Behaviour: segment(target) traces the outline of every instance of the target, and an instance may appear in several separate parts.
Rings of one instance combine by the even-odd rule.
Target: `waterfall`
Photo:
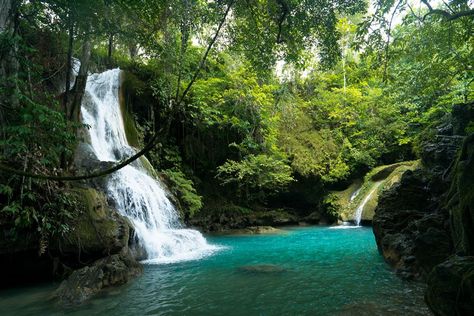
[[[382,182],[378,182],[374,184],[373,188],[366,196],[362,202],[357,208],[355,214],[355,218],[354,218],[356,225],[356,226],[360,226],[363,211],[365,206],[370,199],[381,183]]]
[[[147,263],[168,263],[186,260],[198,259],[208,255],[215,251],[217,247],[208,244],[202,234],[195,230],[184,228],[180,222],[177,211],[167,196],[162,183],[149,174],[142,161],[138,160],[112,174],[107,181],[107,195],[115,202],[117,210],[131,221],[135,229],[140,243],[147,252]],[[90,142],[96,156],[100,161],[115,162],[135,154],[136,150],[128,144],[126,137],[119,99],[120,73],[119,68],[98,74],[89,75],[86,87],[86,93],[81,108],[83,123],[89,125]]]

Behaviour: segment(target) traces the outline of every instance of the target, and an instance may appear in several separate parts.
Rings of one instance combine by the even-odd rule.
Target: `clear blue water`
[[[147,265],[142,276],[126,286],[112,289],[81,307],[62,311],[48,300],[54,287],[52,285],[9,290],[0,292],[0,315],[198,315],[430,315],[423,301],[423,289],[420,284],[405,282],[396,277],[377,252],[371,228],[345,229],[330,229],[326,227],[289,228],[284,234],[237,236],[207,236],[210,242],[221,245],[226,248],[211,256],[198,261],[166,265]],[[277,271],[263,272],[247,271],[241,267],[263,264],[272,266]]]

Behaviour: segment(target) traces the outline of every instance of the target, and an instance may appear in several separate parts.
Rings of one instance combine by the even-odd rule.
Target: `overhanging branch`
[[[441,15],[446,21],[450,21],[458,19],[462,17],[470,16],[474,16],[474,9],[472,9],[461,11],[455,13],[451,13],[447,11],[440,9],[435,9],[429,4],[428,0],[421,0],[425,5],[428,9],[429,11],[423,18],[424,21],[428,16],[433,15]]]

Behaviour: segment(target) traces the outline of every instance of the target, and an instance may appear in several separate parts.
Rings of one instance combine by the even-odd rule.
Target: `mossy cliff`
[[[2,235],[0,246],[0,265],[2,273],[2,285],[17,284],[22,281],[31,282],[38,280],[51,280],[67,278],[75,270],[93,264],[97,260],[118,254],[124,256],[128,254],[133,234],[133,229],[129,221],[108,205],[105,195],[101,192],[93,188],[75,187],[68,189],[70,197],[75,200],[75,208],[69,210],[71,216],[63,225],[68,227],[67,232],[60,235],[51,236],[48,240],[41,240],[40,235],[33,232],[17,232],[12,234],[12,226],[7,223],[0,224],[0,231]]]
[[[474,104],[464,104],[455,107],[451,116],[441,125],[434,128],[425,138],[420,147],[422,160],[421,169],[404,172],[400,182],[382,194],[375,212],[373,228],[379,250],[384,257],[402,277],[420,279],[427,282],[426,303],[436,315],[474,315],[474,309],[474,177],[474,134],[467,135],[474,113]]]

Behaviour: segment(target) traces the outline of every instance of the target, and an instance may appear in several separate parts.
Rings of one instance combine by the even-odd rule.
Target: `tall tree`
[[[17,80],[18,76],[19,64],[17,56],[18,50],[18,42],[17,35],[19,8],[20,4],[18,0],[1,0],[0,3],[0,127],[2,132],[5,123],[7,111],[18,106],[18,85]]]

